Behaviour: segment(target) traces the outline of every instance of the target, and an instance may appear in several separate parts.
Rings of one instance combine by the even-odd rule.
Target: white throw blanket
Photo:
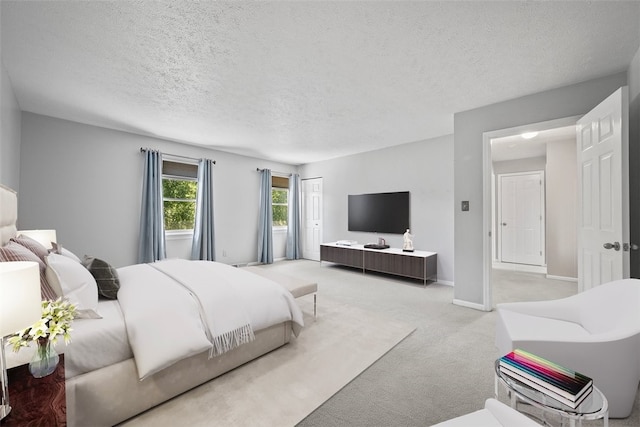
[[[220,271],[219,265],[206,261],[194,261],[187,263],[183,260],[166,260],[168,261],[154,263],[149,265],[164,273],[189,290],[200,306],[200,314],[208,340],[212,343],[212,356],[218,356],[240,345],[251,341],[255,338],[245,309],[234,285],[231,281],[216,278],[212,280],[211,273]]]
[[[125,319],[129,340],[134,356],[140,380],[183,359],[208,350],[214,355],[221,354],[253,339],[253,332],[288,320],[293,321],[295,335],[303,327],[302,313],[289,291],[274,282],[243,270],[219,263],[207,261],[167,260],[149,264],[139,264],[118,269],[121,284],[118,297]]]

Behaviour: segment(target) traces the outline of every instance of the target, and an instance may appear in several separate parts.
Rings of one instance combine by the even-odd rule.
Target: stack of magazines
[[[506,376],[524,384],[574,409],[580,405],[593,389],[593,382],[591,378],[523,350],[517,349],[499,359],[499,370]]]

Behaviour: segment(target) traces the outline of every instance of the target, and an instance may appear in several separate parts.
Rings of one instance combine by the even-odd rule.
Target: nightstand
[[[27,364],[12,368],[7,371],[8,379],[9,399],[12,409],[9,415],[1,421],[2,427],[21,426],[40,426],[45,427],[66,426],[66,404],[64,354],[60,354],[60,360],[55,372],[44,378],[34,378],[29,371]]]

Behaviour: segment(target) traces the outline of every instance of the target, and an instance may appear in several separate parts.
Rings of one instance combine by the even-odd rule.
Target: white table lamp
[[[2,386],[2,394],[0,404],[0,420],[7,416],[11,409],[9,404],[7,371],[6,366],[4,337],[15,333],[29,327],[41,319],[42,313],[40,286],[39,265],[35,262],[18,261],[20,262],[0,262],[0,362]]]
[[[52,249],[52,242],[57,244],[56,230],[52,229],[47,230],[21,230],[17,231],[17,236],[23,235],[31,238],[41,243],[44,247],[48,249]]]

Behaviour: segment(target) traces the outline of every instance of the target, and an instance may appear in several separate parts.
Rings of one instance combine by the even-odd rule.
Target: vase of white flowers
[[[41,378],[52,374],[55,370],[59,362],[59,356],[54,347],[49,339],[45,337],[42,337],[37,339],[37,347],[33,357],[29,365],[29,372],[36,378]]]
[[[76,313],[76,306],[65,300],[59,299],[55,301],[42,301],[42,318],[33,325],[26,329],[17,333],[9,339],[9,343],[16,353],[20,348],[28,346],[31,342],[35,342],[36,348],[33,358],[29,365],[30,371],[34,377],[41,378],[54,372],[59,361],[59,357],[54,347],[58,336],[62,335],[66,344],[70,342],[71,323],[74,318]]]

